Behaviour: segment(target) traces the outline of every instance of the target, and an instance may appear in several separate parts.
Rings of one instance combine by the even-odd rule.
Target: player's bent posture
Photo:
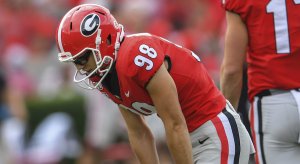
[[[145,116],[157,113],[164,125],[168,147],[175,162],[180,164],[203,163],[227,163],[247,163],[249,159],[249,154],[253,153],[251,140],[238,115],[230,104],[216,87],[206,71],[198,56],[191,51],[159,37],[148,34],[124,35],[123,26],[118,23],[106,8],[100,6],[88,4],[75,7],[68,12],[62,19],[57,31],[57,44],[60,52],[57,56],[61,62],[73,62],[78,70],[73,77],[75,82],[89,89],[97,89],[118,104],[127,125],[129,138],[132,149],[141,163],[155,164],[159,162],[154,139],[143,118]]]
[[[237,104],[241,90],[242,66],[245,58],[247,58],[248,68],[248,80],[249,96],[251,104],[250,117],[251,127],[256,150],[256,163],[263,164],[280,164],[288,162],[290,164],[300,164],[300,94],[299,90],[300,86],[300,24],[300,0],[223,0],[223,5],[226,10],[227,22],[227,31],[225,39],[225,54],[221,69],[221,89],[226,98],[234,105]]]

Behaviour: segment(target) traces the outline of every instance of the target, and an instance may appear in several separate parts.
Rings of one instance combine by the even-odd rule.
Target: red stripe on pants
[[[257,150],[256,136],[256,133],[254,123],[254,106],[253,108],[254,103],[252,103],[250,110],[250,124],[252,137],[254,145],[255,151],[256,149]],[[258,153],[257,151],[256,150],[255,156],[255,158],[256,164],[259,164]]]
[[[221,164],[226,164],[228,163],[229,149],[227,137],[225,132],[224,127],[221,121],[218,117],[214,117],[216,118],[212,119],[212,123],[213,123],[215,127],[221,143]]]

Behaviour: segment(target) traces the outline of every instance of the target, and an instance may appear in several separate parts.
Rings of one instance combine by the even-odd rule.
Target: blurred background
[[[77,4],[92,3],[100,4],[110,9],[118,22],[124,25],[126,34],[148,32],[165,38],[175,43],[191,49],[198,54],[217,85],[219,85],[219,71],[223,50],[223,38],[225,29],[224,14],[220,0],[0,0],[0,164],[69,164],[132,164],[137,163],[128,143],[126,128],[116,106],[96,91],[87,91],[75,86],[72,82],[74,69],[72,65],[64,65],[59,63],[57,59],[57,49],[55,43],[55,32],[60,20],[65,13]],[[156,139],[160,158],[163,164],[172,163],[168,150],[164,141],[164,132],[161,121],[156,116],[151,116],[146,118],[153,131]]]

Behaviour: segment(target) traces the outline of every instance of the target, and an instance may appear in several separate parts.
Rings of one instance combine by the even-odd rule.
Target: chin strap
[[[125,33],[124,30],[124,26],[121,24],[118,25],[122,28],[121,29],[120,35],[119,42],[123,42],[122,41],[124,38]]]
[[[117,33],[117,35],[114,49],[115,49],[114,55],[116,60],[117,56],[117,53],[120,47],[120,44],[124,38],[124,28],[122,24],[119,24],[119,25],[121,29],[121,31]]]
[[[96,38],[95,42],[96,46],[96,49],[100,51],[99,46],[101,43],[101,36],[100,38],[101,33],[101,29],[98,29]]]

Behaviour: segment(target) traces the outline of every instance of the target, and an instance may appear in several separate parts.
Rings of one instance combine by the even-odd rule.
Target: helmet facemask
[[[60,62],[76,62],[76,60],[87,53],[89,53],[93,55],[94,60],[96,64],[96,68],[91,72],[89,73],[80,68],[80,70],[76,69],[76,71],[72,80],[76,83],[81,87],[85,89],[91,90],[94,89],[101,89],[102,87],[101,83],[107,75],[112,66],[115,59],[116,59],[117,51],[119,50],[120,44],[120,36],[124,35],[123,27],[121,24],[122,31],[117,33],[116,41],[114,46],[115,51],[114,54],[115,58],[114,60],[111,56],[107,55],[103,55],[103,59],[99,49],[99,45],[101,42],[101,29],[98,30],[98,32],[95,43],[96,45],[96,49],[94,48],[85,48],[77,54],[76,55],[72,55],[72,54],[68,52],[60,53],[58,54]],[[100,77],[99,81],[96,81],[92,80],[92,76],[96,74]],[[107,42],[111,42],[111,40],[107,40]]]
[[[101,83],[104,79],[108,73],[113,63],[113,58],[112,58],[109,56],[104,56],[102,60],[102,58],[99,50],[95,49],[86,48],[84,51],[91,51],[92,54],[95,62],[96,62],[96,67],[93,71],[89,72],[87,72],[82,69],[78,70],[77,68],[74,76],[73,81],[79,85],[81,87],[85,89],[95,89],[99,87],[101,88]],[[95,78],[92,77],[95,76],[99,76]],[[92,80],[95,79],[97,80]]]

